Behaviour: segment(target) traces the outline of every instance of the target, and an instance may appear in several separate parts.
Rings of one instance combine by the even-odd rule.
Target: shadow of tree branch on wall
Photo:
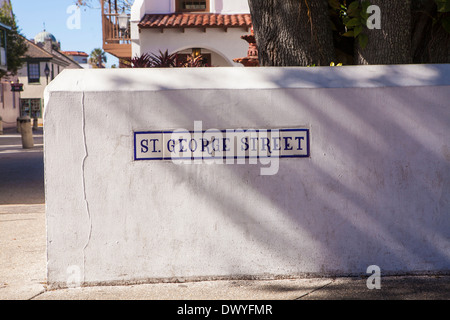
[[[103,169],[97,170],[86,186],[92,202],[100,195],[110,203],[106,216],[103,208],[92,207],[91,214],[98,227],[93,229],[93,236],[106,237],[100,227],[107,216],[117,216],[124,212],[123,221],[128,229],[127,240],[144,242],[136,258],[150,268],[155,257],[146,256],[145,245],[163,239],[173,244],[175,255],[157,257],[173,266],[173,272],[182,276],[198,275],[194,269],[186,270],[184,263],[192,255],[203,260],[212,276],[230,275],[311,274],[343,275],[364,274],[368,265],[377,264],[386,273],[417,271],[450,270],[449,238],[450,222],[450,162],[444,151],[449,149],[450,108],[444,103],[450,99],[449,91],[413,86],[415,79],[409,79],[407,87],[398,87],[401,74],[372,76],[368,86],[354,90],[360,83],[355,72],[340,72],[327,78],[311,68],[311,78],[299,78],[298,70],[273,71],[274,76],[263,80],[273,85],[258,91],[244,84],[242,89],[233,91],[206,89],[173,90],[165,85],[157,88],[158,79],[152,83],[153,93],[133,87],[142,88],[142,84],[118,73],[110,80],[126,89],[119,93],[129,98],[129,105],[117,106],[115,94],[86,92],[87,128],[100,136],[114,132],[121,137],[116,146],[105,147],[110,153]],[[202,121],[203,129],[272,128],[307,125],[311,131],[311,159],[281,159],[279,172],[272,176],[260,176],[260,165],[207,165],[178,165],[168,162],[133,162],[131,157],[132,133],[138,130],[193,129],[194,121]],[[160,223],[159,217],[173,224],[173,234],[149,236],[133,234],[133,230],[145,230],[143,226]],[[125,150],[130,152],[128,170],[118,173],[113,159]],[[431,66],[430,83],[450,83],[449,75],[435,66]],[[133,209],[148,208],[148,222],[132,216]],[[161,194],[155,186],[159,183],[172,187],[172,196]],[[213,81],[207,72],[194,74],[201,83]],[[89,155],[95,158],[106,153],[88,145]],[[188,225],[180,225],[176,219],[187,214],[191,220]],[[305,89],[283,88],[300,82],[307,84]],[[136,184],[133,176],[138,174],[147,184]],[[108,107],[97,108],[98,95]],[[111,183],[122,186],[109,193]],[[195,243],[183,241],[187,237],[195,237]],[[347,84],[347,88],[337,88],[342,80]],[[330,88],[318,89],[329,80]],[[116,172],[114,179],[107,178],[111,171]],[[156,171],[164,173],[164,177],[156,177]],[[388,67],[389,72],[395,73],[397,69]],[[137,196],[144,191],[149,197]],[[221,270],[222,274],[213,274],[214,270]],[[194,76],[187,71],[186,78]]]

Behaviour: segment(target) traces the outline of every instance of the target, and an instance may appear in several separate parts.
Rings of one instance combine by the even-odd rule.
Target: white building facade
[[[173,53],[177,52],[183,54],[200,53],[207,61],[209,65],[218,67],[229,66],[243,66],[234,62],[233,59],[246,56],[248,49],[248,43],[241,39],[242,35],[249,33],[251,28],[251,18],[247,0],[199,0],[195,1],[179,0],[136,0],[131,10],[131,17],[130,24],[131,28],[132,58],[147,53],[159,53],[159,51]]]
[[[25,40],[28,50],[23,58],[24,64],[17,74],[19,82],[23,84],[23,90],[20,94],[20,108],[19,112],[20,116],[29,116],[38,120],[38,124],[42,127],[43,123],[44,91],[47,85],[59,74],[65,69],[81,69],[81,67],[77,62],[60,52],[60,44],[52,34],[44,30],[36,35],[33,40]]]

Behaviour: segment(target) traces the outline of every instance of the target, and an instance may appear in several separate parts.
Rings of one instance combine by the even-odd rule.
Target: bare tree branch
[[[117,3],[117,8],[120,12],[124,7],[125,11],[130,11],[132,4],[133,6],[134,0],[105,0],[107,1],[111,1],[111,2],[115,7]],[[73,0],[76,5],[80,7],[96,8],[98,8],[94,6],[97,4],[99,9],[101,5],[101,0]]]

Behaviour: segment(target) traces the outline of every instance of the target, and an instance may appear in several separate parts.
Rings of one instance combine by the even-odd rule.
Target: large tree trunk
[[[412,10],[413,24],[412,45],[413,63],[450,63],[450,34],[443,27],[441,23],[433,23],[433,19],[437,14],[437,6],[434,0],[417,0],[413,3]]]
[[[412,63],[411,42],[411,0],[371,0],[371,4],[379,6],[381,13],[381,29],[371,29],[364,31],[368,36],[368,43],[365,48],[361,48],[358,41],[356,41],[355,64],[405,64]]]
[[[431,34],[428,40],[424,51],[423,51],[421,57],[419,52],[417,52],[418,56],[415,56],[415,63],[450,63],[450,34],[443,28],[441,24],[436,24],[431,27]]]
[[[258,46],[260,63],[263,66],[297,66],[320,65],[329,65],[334,59],[335,51],[333,45],[332,32],[329,20],[327,0],[248,0],[252,18],[256,41]]]

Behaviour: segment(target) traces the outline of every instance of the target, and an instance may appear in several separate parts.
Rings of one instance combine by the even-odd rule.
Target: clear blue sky
[[[67,21],[73,21],[73,12],[67,13],[69,7],[74,4],[75,0],[12,0],[13,11],[22,34],[28,39],[32,39],[40,32],[44,30],[44,22],[46,31],[52,33],[61,44],[61,51],[83,51],[90,54],[93,49],[102,47],[102,34],[101,13],[99,1],[91,1],[96,8],[82,8],[80,12],[80,24],[74,28],[67,27]],[[118,65],[118,60],[114,56],[107,54],[107,66],[114,64]]]

